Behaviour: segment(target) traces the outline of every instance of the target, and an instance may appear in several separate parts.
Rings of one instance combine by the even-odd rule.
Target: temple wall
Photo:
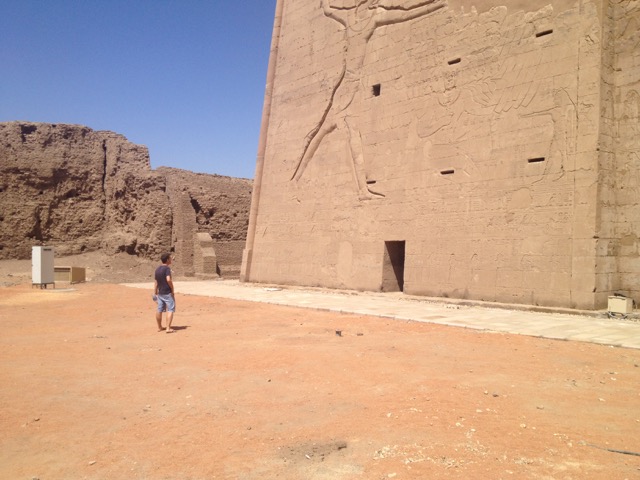
[[[603,181],[608,193],[602,202],[609,212],[608,231],[611,235],[606,242],[606,265],[617,273],[614,289],[640,301],[640,247],[638,237],[640,233],[640,71],[640,6],[639,2],[611,2],[608,13],[612,25],[609,46],[610,67],[607,71],[606,83],[611,86],[607,92],[610,96],[603,117],[607,119],[611,138],[608,144],[613,148],[606,155],[608,162],[602,165],[606,175]]]
[[[582,308],[600,308],[614,289],[637,290],[635,220],[640,219],[632,197],[619,193],[618,183],[637,185],[637,123],[631,120],[638,80],[637,27],[637,8],[633,2],[509,2],[509,9],[489,0],[478,2],[478,8],[460,7],[461,2],[394,2],[382,2],[378,9],[354,8],[346,1],[325,1],[325,11],[316,1],[280,0],[282,11],[270,92],[263,165],[259,169],[253,201],[258,201],[243,268],[249,281],[386,291],[390,274],[401,275],[400,288],[411,294]],[[629,113],[615,112],[625,103],[618,100],[625,87]],[[390,269],[390,251],[401,252],[402,260]],[[633,172],[622,179],[622,165]]]

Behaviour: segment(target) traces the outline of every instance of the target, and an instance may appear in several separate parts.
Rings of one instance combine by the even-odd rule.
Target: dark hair
[[[160,258],[162,263],[165,264],[166,264],[170,257],[171,256],[170,253],[163,253]]]

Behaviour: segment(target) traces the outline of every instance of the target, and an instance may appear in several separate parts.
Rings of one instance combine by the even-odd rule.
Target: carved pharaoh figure
[[[548,116],[551,122],[553,129],[553,133],[549,147],[549,161],[545,162],[545,169],[537,176],[532,179],[532,183],[537,183],[546,175],[552,173],[557,174],[561,177],[563,175],[569,156],[574,154],[576,149],[575,143],[577,124],[577,120],[575,104],[566,90],[562,89],[557,89],[553,91],[553,106],[545,110],[531,112],[526,114],[522,114],[522,118],[537,116]]]
[[[364,199],[384,196],[371,190],[367,185],[364,167],[364,155],[355,107],[360,102],[363,89],[361,81],[362,69],[365,59],[368,42],[378,27],[402,22],[433,13],[445,5],[444,0],[425,0],[412,7],[402,8],[391,8],[380,5],[378,0],[356,0],[348,6],[335,6],[328,0],[320,0],[325,16],[337,22],[343,27],[345,39],[343,66],[342,71],[333,89],[332,94],[319,123],[307,136],[305,145],[290,180],[299,180],[326,135],[337,129],[345,130],[348,138],[351,168],[360,199]]]

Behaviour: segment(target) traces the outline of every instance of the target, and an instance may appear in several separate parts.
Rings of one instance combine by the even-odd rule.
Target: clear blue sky
[[[253,179],[276,0],[0,0],[0,122],[16,120],[84,125],[96,130],[109,130],[125,135],[130,141],[149,147],[152,167],[165,166]]]

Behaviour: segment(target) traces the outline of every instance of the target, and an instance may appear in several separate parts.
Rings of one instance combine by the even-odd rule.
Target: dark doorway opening
[[[405,254],[405,241],[385,241],[385,247],[383,267],[382,291],[387,292],[404,291],[404,276]]]

